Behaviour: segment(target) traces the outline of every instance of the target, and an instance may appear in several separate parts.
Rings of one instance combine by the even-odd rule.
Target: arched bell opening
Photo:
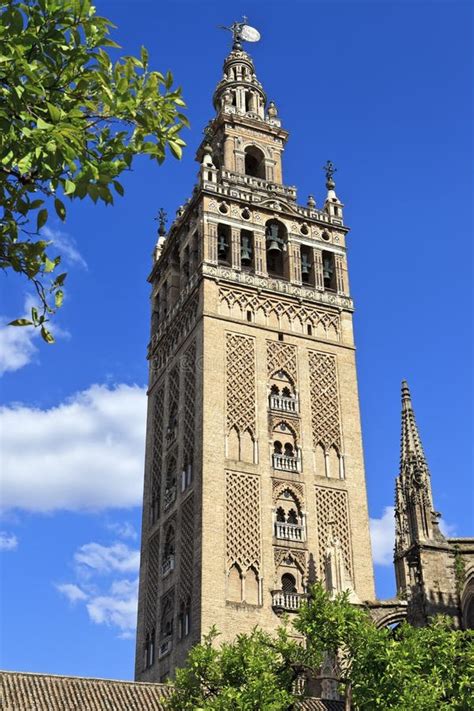
[[[248,146],[245,150],[245,174],[251,177],[260,178],[265,180],[266,178],[265,159],[263,151],[255,146]]]
[[[287,230],[284,224],[276,219],[271,219],[266,224],[266,261],[268,274],[275,277],[288,279],[287,241],[288,237]]]
[[[217,252],[218,262],[224,264],[230,264],[231,260],[231,229],[229,225],[219,223],[217,229]]]
[[[254,239],[253,232],[245,229],[242,229],[240,233],[240,245],[241,267],[244,269],[248,269],[250,270],[254,268]]]
[[[324,251],[322,253],[323,281],[325,290],[334,291],[337,289],[336,284],[335,256],[332,252]]]

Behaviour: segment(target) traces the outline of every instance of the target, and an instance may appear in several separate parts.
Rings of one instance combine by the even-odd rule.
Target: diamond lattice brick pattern
[[[334,355],[313,351],[309,351],[310,384],[311,402],[311,417],[314,448],[320,443],[327,453],[331,446],[335,446],[340,454],[342,450],[341,443],[340,411],[339,404],[336,358]]]
[[[333,531],[340,541],[347,571],[352,577],[352,560],[350,531],[348,509],[348,500],[346,491],[324,487],[315,487],[316,501],[316,509],[318,533],[318,546],[321,576],[324,577],[324,568],[323,564],[325,552],[328,542],[328,525],[331,520],[333,523]]]
[[[226,479],[226,550],[229,569],[236,562],[244,573],[252,565],[259,574],[261,570],[261,535],[260,512],[260,482],[257,476],[243,473],[227,472]]]
[[[252,437],[256,438],[255,387],[255,343],[253,338],[229,332],[226,336],[226,397],[227,431],[235,427],[240,434],[248,429]]]

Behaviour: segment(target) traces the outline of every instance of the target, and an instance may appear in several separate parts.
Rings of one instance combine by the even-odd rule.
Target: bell
[[[221,258],[225,259],[227,256],[227,251],[228,247],[226,238],[223,234],[218,237],[218,257]]]
[[[282,240],[278,234],[278,226],[275,224],[270,224],[267,228],[267,239],[269,243],[267,250],[269,253],[274,252],[282,252]]]
[[[251,264],[252,259],[249,241],[249,237],[242,237],[241,250],[241,264],[245,266]]]
[[[303,276],[308,276],[310,272],[311,267],[310,263],[306,254],[303,254],[301,258],[301,271]]]
[[[331,280],[333,275],[333,270],[334,272],[332,261],[328,258],[323,260],[323,276],[324,280],[330,281]]]

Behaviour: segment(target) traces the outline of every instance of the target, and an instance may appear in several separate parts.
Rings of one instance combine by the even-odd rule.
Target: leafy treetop
[[[172,89],[173,78],[170,72],[149,71],[147,50],[142,46],[140,58],[127,56],[112,62],[107,50],[120,47],[108,36],[113,23],[97,14],[89,0],[6,0],[0,15],[0,200],[3,210],[0,216],[0,268],[22,274],[34,284],[42,306],[32,310],[31,319],[18,319],[14,325],[38,325],[46,342],[55,340],[45,326],[47,319],[62,303],[65,274],[59,274],[48,283],[48,275],[60,264],[60,257],[51,258],[46,251],[48,243],[40,237],[41,228],[47,223],[51,204],[60,220],[66,219],[65,199],[90,199],[112,205],[115,193],[123,196],[123,188],[118,179],[122,172],[130,168],[134,157],[143,153],[159,163],[164,160],[167,146],[176,158],[180,158],[184,144],[179,134],[188,121],[181,111],[185,105],[179,89]]]

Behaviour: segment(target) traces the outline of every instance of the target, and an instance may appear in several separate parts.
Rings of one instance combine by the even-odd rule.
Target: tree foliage
[[[169,701],[169,709],[233,710],[246,711],[261,709],[284,711],[297,708],[301,698],[294,691],[294,681],[302,675],[321,680],[321,666],[327,655],[338,660],[338,677],[341,696],[352,699],[353,708],[368,711],[390,710],[395,711],[433,711],[446,710],[467,711],[474,708],[474,635],[472,631],[455,631],[449,618],[437,617],[426,627],[416,628],[404,623],[394,630],[377,628],[364,608],[352,605],[344,593],[332,601],[321,585],[312,587],[310,600],[301,609],[293,622],[281,627],[273,637],[255,628],[250,635],[239,635],[234,642],[217,647],[215,630],[200,644],[191,650],[186,667],[177,671],[173,694]]]
[[[123,188],[118,179],[121,173],[130,168],[134,157],[143,153],[159,163],[164,160],[167,146],[175,157],[180,158],[184,143],[179,133],[188,120],[181,112],[184,105],[180,89],[173,89],[173,75],[148,70],[148,51],[142,47],[140,58],[127,56],[112,62],[108,52],[118,46],[109,36],[112,22],[96,14],[90,0],[6,0],[0,15],[0,199],[3,211],[0,217],[0,267],[22,275],[34,283],[42,308],[32,310],[31,319],[19,319],[15,325],[40,325],[44,339],[50,342],[53,338],[44,325],[49,315],[62,304],[65,274],[51,275],[60,263],[60,256],[47,256],[48,243],[39,234],[53,211],[63,221],[66,217],[67,200],[87,198],[107,204],[113,204],[114,194],[123,195]]]

